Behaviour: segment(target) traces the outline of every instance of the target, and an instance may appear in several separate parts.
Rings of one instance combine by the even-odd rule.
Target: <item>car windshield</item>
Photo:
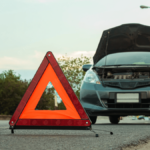
[[[137,65],[135,64],[140,65],[150,65],[150,52],[120,52],[122,53],[118,53],[110,54],[106,56],[97,62],[95,66],[98,67],[106,65]]]

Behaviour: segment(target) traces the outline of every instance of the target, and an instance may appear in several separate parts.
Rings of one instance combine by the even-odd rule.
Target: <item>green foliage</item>
[[[36,109],[41,110],[54,110],[54,88],[53,87],[51,88],[46,88],[46,89],[43,93],[41,98],[36,108]]]
[[[20,80],[20,76],[15,75],[15,73],[11,70],[3,72],[0,76],[0,114],[11,115],[15,112],[14,111],[16,108],[21,99],[25,92],[28,86],[28,82],[26,81],[22,81]]]
[[[66,110],[66,108],[63,102],[61,101],[62,102],[58,103],[58,108],[56,109],[61,110]]]
[[[22,81],[20,78],[20,76],[18,76],[11,70],[7,71],[6,71],[1,74],[0,75],[0,114],[7,115],[13,115],[14,112],[22,98],[27,89],[29,85],[29,83],[25,80],[26,81]],[[37,109],[42,110],[46,110],[55,108],[54,107],[54,88],[50,88],[45,90],[37,106]]]
[[[85,64],[89,64],[91,58],[81,55],[80,57],[76,58],[71,58],[66,55],[67,56],[63,56],[59,58],[58,57],[58,62],[66,77],[74,91],[78,98],[79,98],[80,92],[81,81],[83,80],[85,73],[82,69],[82,66]]]
[[[9,71],[4,71],[4,72],[0,74],[0,114],[8,115],[12,115],[14,112],[23,96],[29,85],[29,84],[26,80],[22,81],[20,78],[20,75],[16,75],[13,70],[7,70]],[[74,91],[78,98],[79,98],[81,82],[82,81],[85,74],[84,70],[83,72],[82,70],[82,66],[85,64],[89,64],[91,59],[85,56],[81,55],[81,57],[75,58],[71,58],[67,56],[65,56],[58,58],[58,62],[66,77]],[[43,110],[55,110],[54,101],[55,90],[52,86],[52,88],[47,88],[44,92],[36,108],[36,109]],[[62,101],[58,104],[58,110],[64,110],[66,109]]]

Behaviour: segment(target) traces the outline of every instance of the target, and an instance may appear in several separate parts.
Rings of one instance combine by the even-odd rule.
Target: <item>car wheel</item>
[[[90,120],[91,120],[92,124],[95,124],[97,119],[97,116],[89,116]]]
[[[118,124],[120,120],[120,116],[109,116],[109,119],[112,124]]]

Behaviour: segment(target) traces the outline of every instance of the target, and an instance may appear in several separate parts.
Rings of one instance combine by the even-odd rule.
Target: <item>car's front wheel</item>
[[[97,116],[89,116],[90,120],[91,120],[92,124],[95,124],[97,119]]]
[[[120,120],[120,116],[109,116],[109,119],[112,124],[118,124]]]

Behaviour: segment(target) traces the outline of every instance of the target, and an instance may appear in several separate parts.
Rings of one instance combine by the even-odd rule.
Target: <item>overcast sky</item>
[[[139,23],[147,25],[150,25],[150,9],[140,9],[139,5],[146,5],[150,6],[150,1],[148,0],[80,0],[0,0],[0,68],[1,71],[4,70],[12,69],[17,71],[21,70],[25,72],[27,70],[32,70],[29,72],[34,72],[39,66],[43,58],[47,51],[52,51],[56,57],[58,57],[67,53],[70,56],[78,57],[82,53],[87,56],[93,56],[95,52],[103,30],[116,26],[127,23]]]

